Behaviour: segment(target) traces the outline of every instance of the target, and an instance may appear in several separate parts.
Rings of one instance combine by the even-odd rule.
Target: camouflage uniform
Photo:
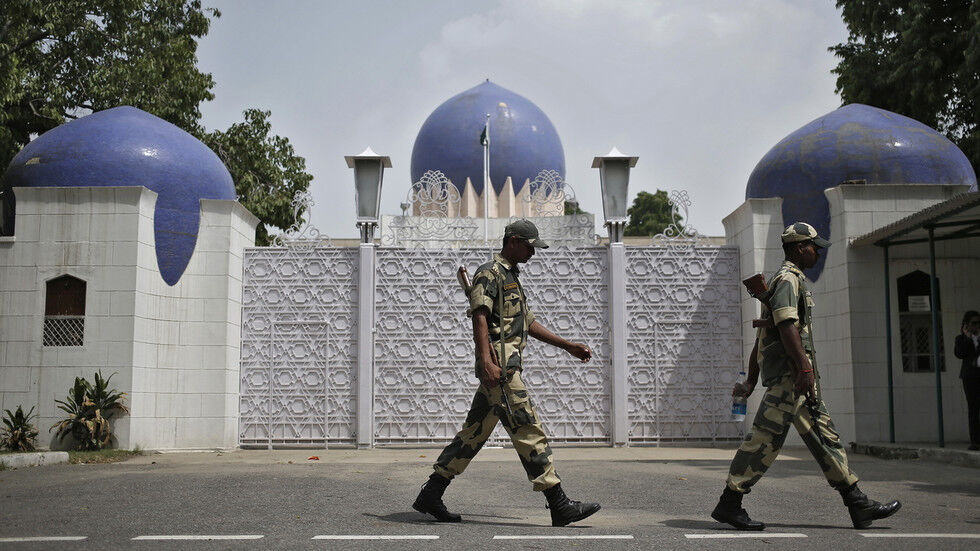
[[[763,306],[763,317],[773,320],[773,327],[760,328],[757,336],[758,360],[763,384],[767,387],[751,429],[731,463],[727,487],[736,492],[747,493],[771,465],[784,443],[790,424],[794,425],[813,456],[817,459],[830,485],[836,489],[843,490],[856,483],[858,478],[848,467],[847,458],[826,407],[820,396],[819,378],[811,329],[811,309],[814,304],[803,273],[796,265],[787,260],[769,282],[771,310]],[[803,347],[813,367],[817,390],[817,405],[812,411],[805,405],[806,396],[795,394],[795,373],[775,326],[787,320],[793,320],[794,326],[800,330]]]
[[[449,479],[462,473],[490,436],[499,419],[507,430],[535,491],[544,491],[560,482],[553,464],[551,450],[522,378],[522,353],[527,341],[528,329],[534,321],[534,315],[527,307],[526,298],[518,278],[519,269],[497,253],[494,260],[481,266],[475,274],[470,296],[469,316],[478,308],[486,307],[490,313],[487,318],[490,339],[497,352],[508,381],[505,387],[513,415],[508,416],[502,401],[500,385],[490,388],[480,383],[462,428],[440,455],[434,466],[435,473]],[[475,369],[478,376],[481,372],[480,360],[477,356]]]

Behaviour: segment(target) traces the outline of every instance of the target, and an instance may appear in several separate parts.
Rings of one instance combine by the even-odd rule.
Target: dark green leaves
[[[896,112],[918,120],[941,131],[962,149],[976,169],[980,166],[980,25],[980,2],[970,0],[838,0],[837,5],[849,30],[848,42],[829,48],[841,61],[832,72],[837,75],[837,89],[844,103],[863,103]]]
[[[642,191],[638,193],[627,213],[629,218],[628,223],[624,231],[625,236],[651,236],[663,232],[665,228],[673,222],[671,215],[672,208],[666,192],[658,189],[655,194]]]

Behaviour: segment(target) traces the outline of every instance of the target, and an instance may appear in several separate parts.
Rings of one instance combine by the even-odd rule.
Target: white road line
[[[132,538],[132,540],[256,540],[264,537],[264,535],[146,535]]]
[[[432,540],[439,539],[439,535],[318,535],[310,539],[315,540]]]
[[[871,538],[955,538],[976,539],[980,539],[980,534],[972,533],[944,533],[923,533],[919,534],[907,533],[861,533],[860,536]]]
[[[80,541],[88,538],[85,536],[40,536],[38,537],[6,537],[0,538],[0,543],[31,542],[67,541]]]
[[[773,533],[758,532],[754,533],[734,533],[712,534],[684,534],[687,539],[716,539],[739,538],[757,538],[761,539],[776,538],[806,538],[807,536],[801,533]]]
[[[513,540],[536,539],[633,539],[633,535],[494,535],[493,540]]]

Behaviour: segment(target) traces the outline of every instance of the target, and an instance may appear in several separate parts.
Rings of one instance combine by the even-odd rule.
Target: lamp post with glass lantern
[[[359,247],[358,326],[357,397],[357,421],[356,428],[358,449],[373,446],[373,411],[375,306],[374,302],[376,253],[374,243],[374,233],[378,225],[381,193],[384,169],[392,166],[389,157],[378,155],[368,148],[359,154],[345,157],[348,167],[354,170],[355,191],[356,225],[360,231],[361,243]]]
[[[609,320],[611,352],[611,368],[612,442],[614,446],[627,446],[629,442],[628,430],[626,340],[626,324],[627,316],[625,294],[626,275],[625,270],[625,247],[622,241],[627,218],[629,172],[634,167],[639,157],[624,155],[614,147],[607,155],[594,157],[592,167],[599,169],[604,219],[609,235]]]

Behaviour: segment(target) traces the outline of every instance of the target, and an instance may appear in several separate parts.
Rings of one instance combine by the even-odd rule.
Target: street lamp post
[[[625,257],[625,247],[622,241],[627,215],[629,172],[636,164],[638,157],[624,155],[614,147],[607,155],[594,157],[592,167],[599,169],[605,224],[609,233],[609,278],[608,282],[609,304],[609,323],[611,350],[610,366],[612,421],[612,442],[615,447],[629,446],[628,425],[628,371],[626,351],[626,325],[627,315],[625,293],[626,280]]]
[[[611,151],[604,156],[596,156],[591,167],[599,169],[605,224],[609,232],[610,243],[621,243],[625,226],[627,221],[628,187],[630,169],[636,166],[638,157],[625,155],[613,147]]]
[[[368,148],[360,154],[345,157],[348,167],[354,169],[355,189],[356,225],[360,229],[361,241],[359,249],[357,377],[357,422],[356,433],[358,448],[367,448],[373,446],[374,426],[374,353],[376,253],[374,243],[374,232],[378,225],[382,184],[384,168],[391,168],[390,157],[378,155]]]

